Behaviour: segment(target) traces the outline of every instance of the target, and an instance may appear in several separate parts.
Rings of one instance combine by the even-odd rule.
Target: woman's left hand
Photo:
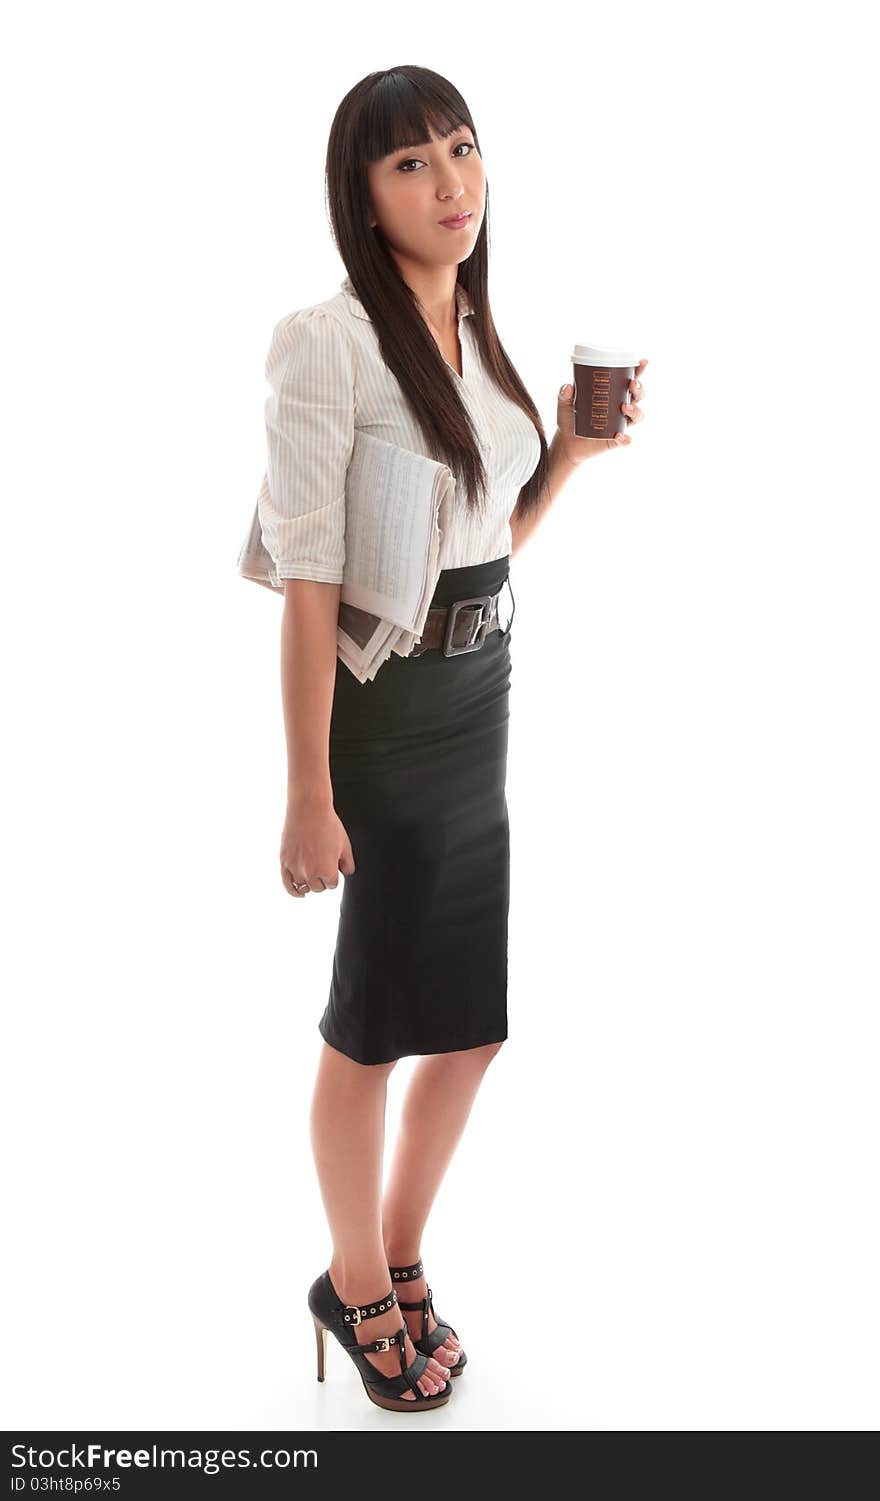
[[[577,464],[601,451],[623,447],[632,443],[632,438],[628,431],[619,433],[613,438],[594,439],[575,435],[574,427],[574,384],[566,384],[559,393],[557,419],[557,440],[567,460],[572,464]],[[633,379],[629,383],[630,401],[621,405],[629,425],[643,421],[644,415],[638,402],[643,395],[643,386],[640,377],[648,362],[643,358],[637,365]]]

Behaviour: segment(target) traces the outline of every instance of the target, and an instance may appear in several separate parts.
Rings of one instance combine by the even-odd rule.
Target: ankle
[[[427,1288],[427,1283],[423,1272],[420,1276],[416,1277],[411,1276],[406,1279],[391,1277],[391,1284],[398,1294],[398,1299],[409,1301],[422,1298]]]
[[[328,1269],[330,1279],[339,1296],[349,1305],[364,1305],[368,1300],[383,1299],[393,1284],[386,1263],[372,1259],[347,1260],[333,1256]]]
[[[405,1242],[390,1240],[385,1243],[385,1252],[388,1266],[409,1267],[418,1263],[421,1259],[418,1239],[410,1238]]]

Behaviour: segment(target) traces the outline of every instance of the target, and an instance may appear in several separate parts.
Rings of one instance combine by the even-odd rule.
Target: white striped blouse
[[[273,330],[264,372],[273,389],[266,401],[267,466],[257,503],[263,542],[276,568],[276,583],[287,577],[341,583],[345,556],[345,478],[357,429],[431,458],[419,424],[407,404],[400,383],[385,364],[371,320],[347,276],[339,293],[325,301],[285,315]],[[440,567],[448,568],[480,563],[509,555],[513,541],[509,523],[520,490],[533,473],[540,454],[539,434],[525,412],[500,391],[482,363],[476,339],[466,321],[474,311],[464,288],[457,286],[458,327],[462,354],[462,376],[450,365],[471,418],[489,478],[485,514],[470,512],[462,482],[457,483],[450,526],[441,543]]]

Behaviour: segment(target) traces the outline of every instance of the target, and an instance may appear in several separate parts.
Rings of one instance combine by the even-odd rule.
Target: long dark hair
[[[409,145],[430,142],[429,127],[442,139],[461,127],[471,129],[478,152],[479,138],[465,100],[449,81],[429,69],[408,65],[368,74],[345,95],[336,112],[329,136],[326,163],[326,197],[333,236],[353,286],[375,328],[384,362],[397,378],[434,454],[464,483],[468,505],[476,509],[485,502],[487,477],[468,413],[439,348],[421,313],[414,293],[400,273],[379,226],[372,229],[367,164]],[[500,341],[491,314],[488,293],[488,184],[484,217],[471,254],[458,268],[457,280],[471,300],[473,325],[483,363],[498,385],[532,420],[540,439],[540,456],[533,474],[520,493],[516,514],[523,516],[540,503],[549,472],[548,448],[539,413]]]

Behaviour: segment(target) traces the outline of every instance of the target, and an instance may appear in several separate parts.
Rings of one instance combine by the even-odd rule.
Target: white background
[[[875,401],[877,244],[869,235],[877,146],[861,6],[560,4],[515,21],[504,7],[201,5],[21,7],[5,27],[3,82],[8,266],[3,280],[5,776],[3,1427],[50,1429],[835,1429],[877,1427],[878,547]],[[452,79],[474,111],[490,188],[490,288],[495,322],[551,433],[574,341],[630,344],[650,361],[633,445],[587,463],[515,562],[509,799],[512,848],[509,1041],[490,1068],[422,1241],[437,1310],[460,1330],[471,1364],[447,1407],[409,1422],[367,1402],[353,1366],[331,1340],[327,1383],[318,1386],[307,1288],[331,1256],[308,1140],[308,1115],[341,891],[292,902],[277,874],[286,777],[279,686],[280,603],[234,570],[264,468],[263,359],[277,318],[336,293],[345,270],[332,244],[322,191],[327,132],[339,100],[364,73],[410,61]],[[389,1144],[412,1059],[390,1080]]]

